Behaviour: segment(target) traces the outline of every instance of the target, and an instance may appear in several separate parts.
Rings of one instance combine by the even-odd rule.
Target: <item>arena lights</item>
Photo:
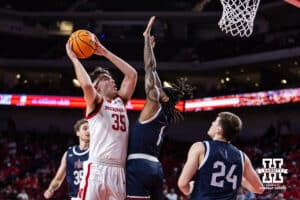
[[[300,102],[300,88],[293,89],[287,89],[268,91],[264,91],[252,93],[240,94],[224,96],[215,97],[209,98],[205,98],[185,101],[185,112],[195,112],[200,111],[211,110],[219,108],[245,107],[246,106],[260,106],[276,104],[293,103]]]
[[[284,89],[280,90],[264,91],[252,93],[240,94],[207,98],[188,100],[184,101],[180,101],[176,106],[177,110],[188,112],[193,112],[211,110],[221,108],[243,107],[248,106],[261,106],[274,104],[293,103],[300,102],[300,88],[295,88],[293,89]],[[21,106],[48,107],[71,108],[85,108],[85,102],[82,97],[60,96],[35,95],[5,94],[0,94],[0,105],[11,106]],[[126,109],[131,110],[138,111],[143,109],[145,101],[144,99],[131,99],[127,104]]]

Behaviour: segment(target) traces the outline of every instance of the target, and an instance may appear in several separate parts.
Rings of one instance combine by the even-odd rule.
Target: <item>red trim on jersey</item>
[[[94,110],[90,113],[86,115],[85,116],[86,119],[90,119],[96,115],[100,110],[102,106],[104,100],[102,99],[100,103],[97,104]],[[85,112],[86,114],[86,111]]]
[[[87,189],[88,185],[88,179],[90,175],[90,170],[92,163],[89,163],[88,165],[87,174],[85,180],[85,184],[83,193],[83,197],[82,200],[85,200],[86,198]]]

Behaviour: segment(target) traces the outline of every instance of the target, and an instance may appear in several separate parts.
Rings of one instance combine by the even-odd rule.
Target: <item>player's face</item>
[[[212,138],[214,138],[218,132],[219,132],[221,127],[220,128],[219,121],[219,117],[217,117],[212,123],[208,131],[208,135]]]
[[[114,79],[112,79],[112,77],[108,75],[103,75],[103,76],[99,78],[95,88],[101,95],[111,98],[117,95],[117,87]]]
[[[77,133],[77,134],[81,140],[84,140],[85,142],[89,142],[90,136],[89,127],[88,123],[83,123],[80,127]]]

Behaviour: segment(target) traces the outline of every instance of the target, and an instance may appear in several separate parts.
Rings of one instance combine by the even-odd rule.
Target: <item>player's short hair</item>
[[[241,119],[237,115],[230,112],[222,112],[218,114],[219,120],[219,125],[222,127],[223,131],[223,136],[227,141],[231,141],[238,136],[242,128],[242,123]]]
[[[89,122],[85,119],[80,119],[79,121],[78,119],[74,125],[74,130],[75,132],[79,131],[82,124],[88,123]]]
[[[103,68],[99,66],[98,67],[97,66],[91,74],[90,72],[90,76],[92,81],[93,82],[98,79],[105,75],[108,76],[112,77],[110,72],[106,69]]]

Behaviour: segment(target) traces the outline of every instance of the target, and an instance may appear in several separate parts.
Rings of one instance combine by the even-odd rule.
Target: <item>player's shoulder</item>
[[[205,142],[199,141],[198,142],[194,142],[192,145],[192,147],[196,147],[194,148],[199,147],[200,147],[204,145],[203,143]]]
[[[126,105],[128,101],[128,99],[127,99],[119,94],[115,96],[114,99],[116,101],[121,104]]]
[[[230,144],[231,149],[235,150],[235,151],[243,153],[243,151],[236,146],[232,144]]]
[[[205,149],[204,142],[198,141],[200,142],[197,142],[193,143],[190,149],[190,151],[195,151],[193,152],[201,153],[205,151]]]
[[[230,144],[231,150],[235,152],[236,154],[240,155],[243,162],[246,160],[247,156],[243,151],[234,145],[232,144]]]
[[[69,146],[66,152],[68,154],[74,154],[74,151],[76,151],[76,149],[80,146],[76,145],[72,145],[74,146]]]

